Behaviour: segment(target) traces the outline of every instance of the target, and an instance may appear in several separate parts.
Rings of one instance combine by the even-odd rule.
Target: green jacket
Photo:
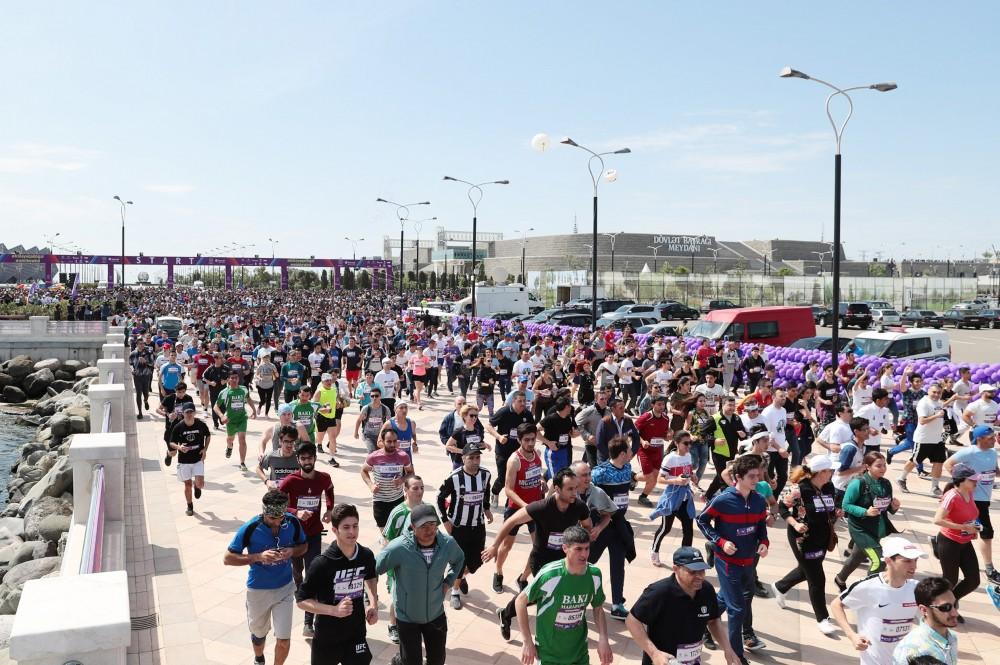
[[[889,519],[889,514],[896,512],[891,506],[893,495],[891,482],[887,478],[875,479],[867,472],[851,480],[846,489],[842,502],[842,508],[847,516],[849,531],[856,545],[865,548],[879,548],[881,539],[897,531]],[[886,505],[878,517],[868,517],[865,512],[877,501]]]
[[[465,566],[465,557],[457,542],[449,535],[439,531],[436,536],[435,551],[429,565],[415,540],[414,534],[410,530],[392,541],[376,556],[376,569],[378,574],[384,574],[390,570],[395,570],[395,581],[391,590],[397,617],[402,621],[422,624],[431,622],[444,613],[444,586],[451,586]]]

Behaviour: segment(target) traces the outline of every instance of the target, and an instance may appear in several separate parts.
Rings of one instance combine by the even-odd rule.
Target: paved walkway
[[[176,480],[173,467],[163,467],[162,421],[146,419],[137,423],[138,455],[128,459],[141,474],[141,491],[133,467],[129,476],[128,501],[143,508],[142,521],[133,527],[129,548],[134,617],[156,610],[160,623],[155,629],[135,632],[128,665],[249,664],[252,660],[244,609],[246,569],[222,566],[223,555],[237,527],[258,512],[263,486],[254,475],[240,472],[237,459],[225,460],[223,432],[214,432],[206,472],[206,489],[193,517],[186,516],[181,484]],[[780,610],[772,599],[754,600],[755,629],[769,648],[750,656],[751,662],[847,664],[859,661],[844,636],[826,637],[817,630],[803,586],[789,593],[789,610]],[[461,611],[449,610],[449,665],[519,664],[521,639],[516,629],[509,644],[501,639],[493,609],[510,598],[510,591],[498,597],[490,587],[492,564],[481,569],[470,581],[471,590]],[[350,436],[358,409],[351,407],[345,434],[340,437],[339,470],[319,463],[333,478],[337,500],[357,503],[362,515],[361,542],[371,547],[377,539],[368,492],[359,476],[364,447]],[[967,624],[959,628],[962,663],[1000,663],[1000,633],[997,628],[997,614],[982,588],[962,603]],[[428,487],[427,500],[433,500],[437,486],[451,468],[435,433],[452,400],[442,396],[416,415],[421,445],[414,464]],[[899,529],[927,549],[934,506],[928,483],[914,478],[910,483],[916,493],[902,496],[903,508],[894,521]],[[633,503],[630,516],[638,534],[640,556],[627,568],[626,597],[631,602],[647,584],[662,577],[666,571],[652,567],[646,555],[655,527]],[[760,578],[767,583],[776,580],[795,565],[782,527],[771,529],[772,553],[759,564]],[[609,619],[612,645],[618,665],[641,663],[641,654],[622,623]],[[387,638],[387,614],[383,603],[379,623],[368,629],[374,663],[388,663],[396,649]],[[302,612],[297,609],[289,665],[307,665],[310,661],[308,643],[301,636]],[[527,534],[522,534],[506,566],[506,578],[513,581],[529,550]],[[261,434],[275,419],[250,420],[250,449],[257,450]],[[667,555],[679,546],[680,530],[677,526],[663,545],[662,552]],[[921,561],[922,572],[939,573],[937,562],[932,558]],[[720,654],[708,652],[706,663],[722,663]],[[591,662],[598,662],[593,630]],[[826,595],[831,601],[836,590],[830,580]],[[487,454],[483,460],[492,470],[493,459]],[[696,545],[701,546],[702,537],[696,533]],[[273,663],[269,640],[268,663]],[[499,523],[488,528],[492,535]],[[388,597],[382,584],[381,598]]]

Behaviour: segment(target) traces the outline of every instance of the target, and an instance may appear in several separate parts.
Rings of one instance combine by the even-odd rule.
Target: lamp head
[[[415,203],[410,205],[430,205],[430,202],[428,201],[424,201],[424,202]]]
[[[388,203],[388,201],[382,198],[378,198],[377,197],[376,202],[379,202]]]
[[[897,89],[898,85],[894,82],[886,82],[875,84],[870,86],[871,89],[882,92],[886,92]]]
[[[577,143],[574,140],[569,137],[565,137],[559,142],[562,144],[578,147],[579,147]]]
[[[131,205],[134,203],[130,200],[128,200],[124,202],[129,205]]]
[[[500,180],[496,181],[495,180],[493,184],[497,184],[506,185],[510,184],[510,181],[505,179],[506,180]]]
[[[540,133],[532,137],[530,144],[533,149],[539,152],[544,152],[551,146],[551,140],[545,133]]]
[[[630,154],[631,152],[632,151],[628,148],[626,147],[615,151],[614,152],[613,154]]]
[[[116,195],[112,198],[115,200],[121,201],[121,200],[120,196]]]
[[[790,67],[784,67],[779,74],[779,77],[786,78],[799,78],[807,80],[811,78],[806,74],[800,71],[793,69]]]
[[[457,179],[453,177],[449,176],[445,176],[444,175],[443,180],[448,181],[457,181]]]

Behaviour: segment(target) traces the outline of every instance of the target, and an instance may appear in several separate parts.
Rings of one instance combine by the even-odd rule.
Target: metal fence
[[[832,275],[800,276],[783,276],[739,273],[719,274],[670,274],[615,271],[600,273],[599,283],[606,297],[629,298],[642,302],[672,299],[698,308],[706,300],[726,299],[742,306],[791,305],[807,304],[828,305],[832,302]],[[866,277],[842,276],[840,287],[840,301],[869,300],[885,300],[898,309],[908,308],[943,310],[977,295],[977,279],[951,277]],[[529,283],[549,306],[556,304],[559,286],[589,283],[589,275],[584,271],[548,271],[529,275]]]

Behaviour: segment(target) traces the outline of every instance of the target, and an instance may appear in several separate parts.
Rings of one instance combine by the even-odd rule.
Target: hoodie
[[[364,593],[365,580],[377,579],[374,555],[371,550],[358,544],[353,558],[346,558],[335,541],[311,563],[305,579],[296,592],[296,601],[314,599],[324,604],[336,605],[348,597],[352,599],[352,614],[342,618],[319,614],[315,616],[315,639],[322,642],[363,641],[366,631]]]
[[[449,535],[439,531],[436,535],[433,551],[426,554],[416,541],[415,535],[411,530],[390,542],[376,557],[376,572],[381,575],[391,570],[395,570],[395,581],[391,592],[398,619],[405,622],[424,624],[433,621],[444,613],[444,586],[450,587],[464,568],[465,557],[457,542]]]

